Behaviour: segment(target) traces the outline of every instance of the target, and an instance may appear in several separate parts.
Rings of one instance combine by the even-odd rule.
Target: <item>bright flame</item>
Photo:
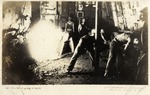
[[[44,21],[39,21],[31,30],[27,37],[29,46],[29,50],[31,54],[31,55],[35,60],[39,61],[43,61],[48,60],[55,59],[59,57],[59,52],[58,50],[61,38],[62,38],[63,32],[61,32],[61,29],[60,29],[52,24],[53,23],[49,23]]]

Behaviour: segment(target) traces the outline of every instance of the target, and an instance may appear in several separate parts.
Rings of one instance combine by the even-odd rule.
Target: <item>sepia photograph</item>
[[[79,1],[53,1],[49,0],[41,1],[26,1],[2,1],[2,85],[148,85],[148,41],[148,4],[139,2],[139,0],[123,1]]]

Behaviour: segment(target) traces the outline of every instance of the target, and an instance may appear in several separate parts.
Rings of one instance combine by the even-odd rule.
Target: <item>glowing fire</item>
[[[29,46],[29,50],[31,54],[32,57],[38,61],[43,61],[51,59],[55,59],[59,57],[59,51],[58,51],[60,47],[60,43],[63,33],[62,31],[61,33],[61,29],[60,29],[52,24],[53,23],[49,23],[44,21],[39,21],[31,30],[27,37]]]

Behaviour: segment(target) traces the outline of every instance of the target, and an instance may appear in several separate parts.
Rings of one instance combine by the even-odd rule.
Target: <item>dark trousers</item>
[[[118,69],[118,72],[121,73],[123,72],[123,67],[124,63],[123,58],[123,45],[119,43],[114,40],[113,39],[110,43],[109,54],[108,60],[106,65],[105,76],[108,75],[113,75],[118,74],[116,72],[115,63],[118,62],[118,67],[117,65]]]
[[[76,47],[72,57],[71,58],[70,63],[68,69],[70,71],[72,71],[76,62],[78,58],[84,51],[85,50],[87,50],[89,53],[90,59],[92,62],[93,65],[94,63],[94,57],[93,59],[94,55],[94,46],[93,45],[95,41],[94,36],[85,35],[87,36],[83,36],[82,39],[81,37],[77,46],[78,47]]]

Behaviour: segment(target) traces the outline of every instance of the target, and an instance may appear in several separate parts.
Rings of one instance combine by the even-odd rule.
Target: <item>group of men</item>
[[[103,52],[105,50],[109,50],[108,61],[107,59],[106,67],[104,75],[106,77],[113,76],[117,74],[122,74],[124,67],[123,69],[124,61],[123,63],[124,53],[128,47],[130,43],[133,43],[134,39],[132,36],[134,32],[130,30],[120,30],[116,27],[112,25],[111,25],[106,21],[102,19],[98,26],[98,32],[100,32],[100,35],[98,40],[99,44],[99,50],[98,48],[99,53]],[[70,73],[73,69],[77,60],[82,53],[86,50],[89,52],[89,55],[92,62],[92,64],[95,69],[95,71],[98,71],[99,68],[97,66],[94,58],[95,52],[95,30],[90,31],[92,32],[86,34],[86,35],[81,36],[80,40],[79,41],[71,58],[67,71]],[[115,69],[115,65],[116,61],[118,62],[117,71]]]
[[[108,23],[104,21],[103,24],[104,27],[101,28],[99,32],[100,32],[100,37],[99,42],[100,44],[99,53],[102,52],[104,51],[102,50],[107,50],[109,47],[109,55],[108,59],[104,76],[112,75],[113,69],[114,64],[117,56],[120,56],[121,58],[122,54],[120,53],[124,52],[122,50],[123,47],[125,51],[130,41],[130,34],[133,32],[127,31],[126,31],[127,33],[122,32],[122,33],[118,31],[116,27],[111,26],[110,27]],[[90,31],[92,32],[88,34],[90,35],[85,35],[82,37],[81,37],[75,50],[72,57],[71,58],[70,63],[68,68],[68,72],[72,71],[76,62],[78,58],[84,51],[85,50],[87,50],[89,53],[90,58],[95,69],[95,71],[99,71],[96,69],[98,69],[97,65],[96,65],[94,57],[95,53],[95,48],[94,50],[95,44],[95,30],[92,30],[94,31]],[[121,33],[116,35],[118,36],[115,36],[115,33]],[[120,66],[121,68],[121,65]]]

